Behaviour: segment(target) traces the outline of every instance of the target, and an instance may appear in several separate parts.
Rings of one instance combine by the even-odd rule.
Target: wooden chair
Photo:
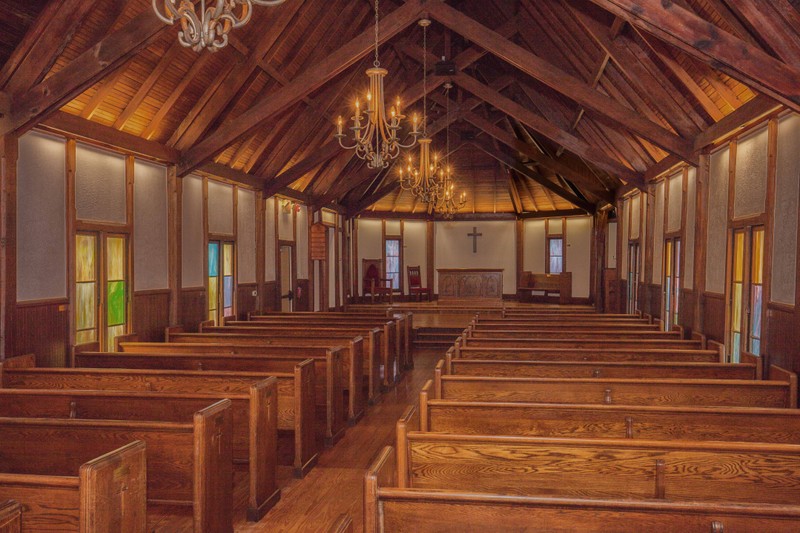
[[[409,288],[409,294],[412,296],[417,295],[420,302],[423,294],[426,295],[428,301],[432,300],[431,299],[432,292],[430,287],[422,287],[421,280],[421,266],[408,266],[407,268]]]
[[[382,298],[388,295],[389,304],[393,303],[393,296],[392,279],[384,277],[382,265],[383,261],[379,259],[362,259],[363,271],[363,288],[362,292],[364,296],[370,294],[372,303],[375,303],[375,296]]]

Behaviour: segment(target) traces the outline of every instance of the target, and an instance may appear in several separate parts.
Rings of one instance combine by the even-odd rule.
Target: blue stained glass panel
[[[224,298],[223,307],[227,308],[232,307],[233,283],[233,276],[224,276]]]
[[[219,275],[219,243],[209,243],[208,248],[208,273],[209,277],[215,277]]]

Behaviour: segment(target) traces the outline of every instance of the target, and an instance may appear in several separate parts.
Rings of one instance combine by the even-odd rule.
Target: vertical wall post
[[[0,320],[0,361],[15,354],[15,334],[14,330],[16,303],[16,204],[18,139],[16,135],[10,134],[2,137],[0,141]]]

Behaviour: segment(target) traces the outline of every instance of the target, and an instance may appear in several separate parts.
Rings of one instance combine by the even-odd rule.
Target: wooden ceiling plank
[[[556,143],[566,146],[568,150],[627,181],[635,181],[641,178],[639,174],[626,167],[616,160],[574,136],[552,124],[548,121],[519,104],[509,99],[473,78],[462,73],[454,77],[455,83],[479,98],[487,102],[507,114],[515,117],[545,137]]]
[[[117,31],[111,34],[74,59],[71,63],[17,98],[9,120],[3,124],[3,133],[17,130],[21,131],[41,121],[72,99],[122,65],[166,30],[167,26],[148,10],[130,21]]]
[[[98,0],[63,0],[49,2],[37,18],[0,72],[0,87],[10,94],[16,94],[26,91],[42,81],[72,37],[82,21],[93,9]]]
[[[616,15],[626,18],[628,22],[670,44],[679,48],[686,53],[744,83],[757,90],[765,93],[796,111],[800,111],[800,67],[783,63],[754,46],[722,30],[692,13],[672,3],[656,0],[590,0],[594,3]]]
[[[691,160],[691,147],[689,142],[644,118],[639,113],[592,89],[583,82],[507,39],[453,8],[444,4],[438,4],[430,8],[431,15],[438,21],[464,37],[482,46],[505,61],[548,86],[610,121],[654,143],[667,151]]]
[[[134,96],[128,103],[125,108],[115,122],[114,127],[120,130],[124,129],[126,123],[135,113],[146,97],[149,92],[162,75],[166,69],[172,65],[174,59],[183,48],[179,41],[176,40],[161,58],[156,66],[141,85]]]
[[[778,12],[779,7],[775,6],[772,2],[755,2],[751,0],[738,0],[725,6],[734,11],[741,19],[745,20],[754,33],[784,62],[791,65],[800,65],[800,36],[797,29],[792,27]],[[736,17],[726,17],[726,20],[736,20]]]
[[[596,210],[594,205],[579,198],[571,192],[530,170],[514,158],[502,152],[494,150],[490,143],[476,139],[471,141],[473,145],[487,154],[496,159],[504,165],[514,170],[524,176],[535,181],[547,189],[588,213],[592,213]],[[552,207],[556,208],[554,202]]]
[[[200,100],[205,102],[199,110],[195,108],[189,116],[193,117],[190,123],[184,125],[184,132],[179,139],[169,143],[180,150],[184,150],[194,145],[204,133],[225,110],[247,82],[257,71],[260,63],[265,56],[273,47],[297,13],[304,2],[291,2],[276,11],[276,15],[266,31],[247,57],[238,61],[236,67],[217,83],[213,84],[205,90],[213,95],[206,95]]]
[[[179,174],[184,175],[212,157],[243,136],[288,107],[292,105],[348,68],[370,52],[374,41],[374,33],[371,29],[364,32],[323,59],[311,68],[305,70],[284,87],[261,97],[239,120],[223,125],[201,142],[186,151],[179,169]],[[422,0],[409,0],[408,2],[385,17],[381,21],[381,41],[386,42],[415,21],[422,9]],[[425,5],[430,5],[430,0]]]

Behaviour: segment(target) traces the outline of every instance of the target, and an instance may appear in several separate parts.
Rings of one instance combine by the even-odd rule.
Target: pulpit
[[[522,273],[519,287],[517,288],[518,298],[522,301],[526,295],[530,299],[534,291],[544,292],[545,296],[549,296],[552,293],[559,293],[559,304],[567,304],[571,302],[572,278],[571,272],[564,272],[559,274],[537,273],[526,271]]]
[[[503,269],[477,268],[463,268],[459,269],[438,269],[439,280],[438,287],[439,300],[443,302],[458,300],[480,300],[501,303],[503,295]]]

